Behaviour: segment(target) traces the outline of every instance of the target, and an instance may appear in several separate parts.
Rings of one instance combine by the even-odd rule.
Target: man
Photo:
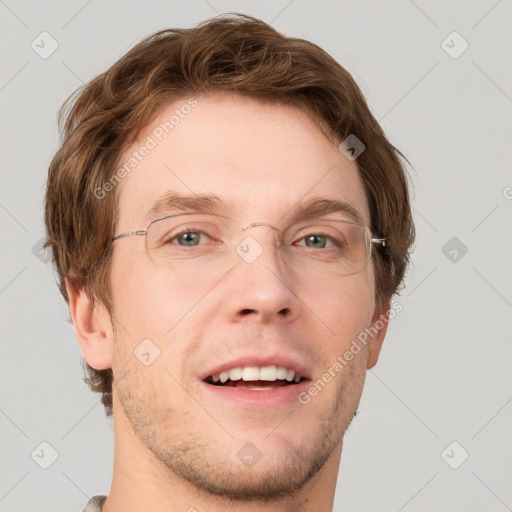
[[[114,471],[110,494],[91,498],[85,512],[303,510],[319,512],[332,510],[344,433],[355,415],[367,370],[376,364],[393,308],[391,300],[403,280],[414,235],[406,177],[399,153],[387,140],[350,75],[324,51],[307,41],[285,37],[259,20],[242,15],[216,18],[189,30],[166,30],[143,40],[108,70],[85,86],[67,112],[62,145],[50,166],[46,202],[47,235],[89,374],[87,381],[100,394],[108,416],[113,416],[115,446]]]

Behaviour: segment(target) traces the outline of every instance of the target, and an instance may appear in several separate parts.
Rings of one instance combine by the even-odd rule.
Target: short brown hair
[[[68,302],[64,278],[84,289],[92,300],[99,300],[111,312],[112,306],[109,279],[112,248],[111,242],[118,215],[117,186],[106,200],[99,200],[95,194],[114,174],[122,154],[161,107],[174,100],[211,93],[230,93],[266,102],[295,106],[307,112],[327,136],[339,142],[354,134],[367,147],[357,160],[369,204],[372,232],[387,239],[387,245],[372,252],[376,275],[376,297],[378,302],[391,299],[402,283],[415,234],[410,208],[407,176],[402,160],[406,158],[387,139],[377,121],[371,113],[359,88],[349,73],[321,48],[308,41],[284,36],[267,24],[250,16],[234,14],[208,20],[191,29],[169,29],[158,32],[141,41],[109,69],[79,89],[67,99],[59,113],[63,141],[50,165],[46,191],[45,216],[47,239],[60,280],[60,291]],[[107,416],[112,415],[112,369],[96,370],[85,364],[89,375],[85,379],[93,391],[101,393]]]

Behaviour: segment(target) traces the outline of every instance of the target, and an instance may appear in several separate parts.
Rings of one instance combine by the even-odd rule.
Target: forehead
[[[161,109],[132,145],[123,154],[119,163],[126,171],[120,185],[118,226],[127,229],[142,228],[154,211],[155,206],[176,195],[199,196],[216,196],[222,200],[220,213],[236,217],[240,222],[275,221],[282,218],[298,204],[313,198],[321,198],[341,201],[353,207],[367,226],[369,221],[368,204],[356,162],[347,160],[333,142],[329,141],[306,113],[294,107],[263,103],[249,99],[231,96],[209,95],[175,101]]]

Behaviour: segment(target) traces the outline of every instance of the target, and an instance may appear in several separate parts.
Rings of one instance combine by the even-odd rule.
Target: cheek
[[[183,281],[178,275],[173,275],[158,268],[146,258],[144,254],[126,252],[114,258],[112,264],[111,281],[112,293],[117,321],[136,338],[145,337],[162,337],[197,305],[205,291],[200,279]]]
[[[327,326],[328,336],[326,347],[331,356],[344,352],[364,329],[370,325],[375,305],[373,278],[373,272],[367,272],[352,276],[346,276],[331,284],[305,302],[310,308]]]

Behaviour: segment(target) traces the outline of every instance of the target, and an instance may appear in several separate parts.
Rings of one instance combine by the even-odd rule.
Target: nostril
[[[242,315],[246,315],[252,313],[253,313],[256,311],[252,309],[246,309],[248,308],[244,309],[241,312]]]

